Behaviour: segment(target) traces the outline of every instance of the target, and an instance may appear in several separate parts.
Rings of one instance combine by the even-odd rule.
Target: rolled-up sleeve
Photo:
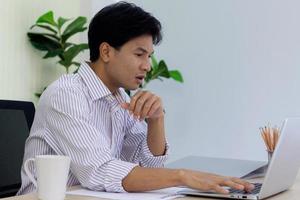
[[[154,168],[163,167],[168,157],[169,150],[169,146],[168,142],[166,142],[165,147],[165,151],[164,155],[158,156],[154,156],[151,152],[148,146],[147,139],[147,124],[145,121],[141,121],[137,120],[130,116],[128,116],[127,129],[123,145],[121,156],[121,158],[125,160],[130,162],[139,163],[140,166],[145,167],[152,167]]]
[[[73,88],[61,90],[57,89],[56,93],[49,98],[48,106],[46,106],[47,112],[47,117],[46,124],[49,134],[45,134],[45,138],[47,142],[57,153],[66,155],[71,158],[71,165],[70,169],[83,187],[93,190],[103,190],[111,192],[126,192],[122,185],[122,180],[137,164],[117,159],[113,157],[107,140],[90,122],[89,117],[90,110],[88,101],[85,96]]]

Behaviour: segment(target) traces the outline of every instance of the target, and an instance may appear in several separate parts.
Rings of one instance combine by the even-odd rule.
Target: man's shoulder
[[[39,102],[39,108],[43,108],[47,110],[51,110],[54,106],[56,109],[63,110],[69,113],[72,113],[79,110],[86,112],[89,108],[89,97],[85,85],[83,84],[80,76],[75,74],[70,75],[64,75],[60,77],[60,78],[49,85],[42,95]]]
[[[86,96],[86,87],[81,78],[78,74],[68,74],[66,75],[62,75],[62,76],[47,87],[42,96],[43,99],[43,97],[48,99],[52,97],[63,98],[65,97],[63,96],[74,95],[80,97]]]
[[[63,75],[58,79],[55,81],[50,85],[49,84],[49,89],[55,91],[59,90],[63,90],[67,91],[69,90],[81,92],[83,89],[84,91],[85,86],[82,81],[81,77],[77,74],[66,74],[64,75]]]

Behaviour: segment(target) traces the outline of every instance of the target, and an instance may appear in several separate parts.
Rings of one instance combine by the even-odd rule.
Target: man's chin
[[[138,85],[134,85],[136,86],[130,86],[124,87],[124,89],[129,90],[136,90],[141,87]]]

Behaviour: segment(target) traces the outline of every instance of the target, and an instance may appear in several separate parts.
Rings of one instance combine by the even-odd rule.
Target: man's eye
[[[135,54],[139,57],[140,57],[144,54]]]

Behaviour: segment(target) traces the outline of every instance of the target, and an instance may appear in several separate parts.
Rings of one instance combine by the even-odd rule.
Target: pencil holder
[[[270,163],[272,158],[273,152],[274,151],[268,151],[267,149],[268,161],[267,165],[269,166]]]

